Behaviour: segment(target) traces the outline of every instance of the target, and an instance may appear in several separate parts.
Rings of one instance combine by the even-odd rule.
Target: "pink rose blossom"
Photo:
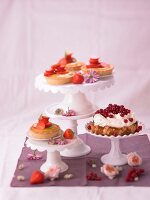
[[[119,174],[120,170],[121,170],[123,169],[119,167],[115,167],[112,165],[108,164],[104,164],[101,168],[101,172],[106,175],[109,179],[113,179],[115,176]]]
[[[52,181],[59,177],[60,169],[61,171],[60,167],[56,166],[52,166],[52,168],[51,166],[45,174],[45,177],[50,180]]]
[[[127,155],[128,163],[129,166],[138,166],[142,164],[142,159],[136,152],[132,152]]]

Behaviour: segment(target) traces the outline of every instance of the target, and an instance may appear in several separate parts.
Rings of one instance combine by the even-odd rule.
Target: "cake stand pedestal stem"
[[[66,105],[70,108],[68,109],[72,109],[76,111],[78,115],[83,114],[83,113],[86,114],[91,112],[92,110],[93,112],[93,107],[92,103],[88,100],[85,94],[79,91],[75,93],[69,93],[68,91],[67,95],[66,93],[64,99],[61,104],[64,105]]]
[[[73,131],[77,136],[77,129],[78,123],[77,125],[77,120],[69,120],[68,123],[69,121],[68,126],[69,128],[73,130]]]
[[[46,172],[47,172],[49,168],[53,166],[57,166],[60,167],[61,171],[60,169],[60,172],[63,172],[67,170],[68,169],[68,165],[61,160],[60,153],[60,152],[56,150],[54,151],[47,151],[47,157],[46,162],[42,165],[40,169],[41,169],[41,171],[45,173]]]
[[[119,165],[123,165],[127,163],[127,157],[124,153],[123,155],[120,149],[120,143],[119,138],[112,137],[111,139],[110,137],[111,143],[111,148],[109,153],[105,155],[104,154],[101,158],[101,161],[105,164]]]

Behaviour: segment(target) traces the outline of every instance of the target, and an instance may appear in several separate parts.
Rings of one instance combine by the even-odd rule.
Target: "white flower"
[[[25,179],[25,177],[21,175],[18,175],[17,178],[18,181],[24,181]]]
[[[64,177],[64,179],[69,179],[73,178],[73,174],[65,174]]]

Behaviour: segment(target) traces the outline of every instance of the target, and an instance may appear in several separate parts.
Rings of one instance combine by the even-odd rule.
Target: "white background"
[[[31,124],[35,121],[47,105],[62,100],[63,94],[54,94],[41,92],[34,88],[34,80],[37,75],[42,72],[64,55],[64,51],[72,51],[77,59],[82,61],[87,62],[91,55],[97,55],[104,61],[115,65],[115,85],[109,89],[95,93],[90,92],[87,95],[90,100],[100,106],[105,106],[109,103],[114,103],[123,104],[133,110],[139,120],[144,122],[147,129],[150,127],[149,121],[150,111],[150,29],[150,0],[53,0],[0,0],[0,84],[1,88],[0,99],[0,125],[1,129],[0,134],[1,143],[0,148],[0,199],[33,199],[42,199],[44,194],[44,199],[75,199],[79,198],[86,199],[115,199],[120,196],[120,199],[143,199],[150,198],[150,192],[148,188],[55,188],[19,189],[10,188],[9,185],[25,138],[26,132]],[[80,121],[79,133],[83,133],[84,124]]]

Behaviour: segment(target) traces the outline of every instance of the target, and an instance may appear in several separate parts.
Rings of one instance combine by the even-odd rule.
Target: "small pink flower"
[[[68,110],[63,114],[62,115],[67,117],[72,116],[76,116],[78,114],[73,110],[68,108]]]
[[[48,144],[53,145],[65,145],[69,143],[65,138],[57,138],[55,139],[51,138],[50,140],[49,138]]]
[[[104,164],[101,168],[101,172],[106,175],[109,179],[113,179],[116,175],[118,175],[120,170],[121,170],[123,169],[119,167],[115,167],[112,165],[108,164]]]
[[[88,73],[84,75],[85,84],[86,83],[93,83],[99,81],[100,77],[100,76],[96,71],[92,70],[88,71]]]
[[[138,166],[142,164],[142,159],[136,152],[132,152],[127,155],[128,163],[129,166]]]
[[[45,178],[46,178],[52,181],[59,177],[60,169],[61,171],[60,167],[56,166],[53,166],[48,169],[48,170],[45,174]]]
[[[36,153],[30,154],[31,153],[27,154],[27,159],[30,160],[38,160],[42,158],[42,155],[40,154],[34,154]]]

